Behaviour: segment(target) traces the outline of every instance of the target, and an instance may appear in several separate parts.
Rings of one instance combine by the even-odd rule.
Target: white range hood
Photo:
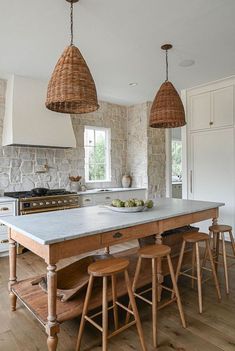
[[[68,148],[76,147],[76,141],[72,125],[70,116],[66,114],[57,113],[49,110],[45,107],[45,103],[47,87],[47,82],[35,79],[27,78],[15,75],[12,75],[8,81],[7,85],[5,111],[5,115],[3,127],[3,146],[10,145],[33,146],[45,147]]]

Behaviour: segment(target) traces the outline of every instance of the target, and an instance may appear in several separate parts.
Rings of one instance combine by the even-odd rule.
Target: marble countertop
[[[110,190],[108,191],[104,191],[101,189],[90,189],[85,191],[81,191],[77,193],[80,195],[84,195],[95,194],[104,194],[116,192],[130,191],[139,190],[146,190],[146,188],[133,188],[129,187],[131,188],[106,188]]]
[[[61,211],[33,214],[25,216],[8,217],[0,218],[0,222],[41,244],[45,245],[100,233],[124,228],[168,218],[213,208],[223,206],[223,203],[207,202],[203,201],[187,200],[165,198],[163,199],[158,199],[155,205],[152,209],[136,213],[120,213],[112,211],[102,206],[94,206]]]

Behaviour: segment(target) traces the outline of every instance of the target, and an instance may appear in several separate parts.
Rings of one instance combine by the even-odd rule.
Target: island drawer
[[[3,234],[7,234],[8,232],[7,226],[1,223],[0,224],[0,236]]]
[[[0,205],[0,216],[3,216],[14,215],[14,207],[15,209],[14,203],[9,203],[5,202],[1,204]]]
[[[147,236],[153,235],[158,233],[158,223],[147,223],[149,224],[145,224],[131,227],[123,229],[117,230],[102,234],[101,239],[102,245],[107,246],[115,245],[115,244]]]

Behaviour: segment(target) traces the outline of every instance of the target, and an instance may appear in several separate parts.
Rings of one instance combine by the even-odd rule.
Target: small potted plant
[[[78,192],[80,189],[80,185],[81,187],[80,180],[83,178],[80,176],[69,176],[70,183],[70,187],[71,191]]]

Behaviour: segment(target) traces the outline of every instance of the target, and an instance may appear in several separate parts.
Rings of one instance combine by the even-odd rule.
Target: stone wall
[[[0,147],[0,195],[5,191],[13,191],[28,190],[35,187],[64,188],[69,189],[70,185],[69,179],[69,175],[81,175],[84,183],[84,125],[111,128],[111,182],[105,183],[88,183],[89,188],[106,187],[120,187],[122,175],[126,172],[131,174],[133,178],[132,186],[139,187],[147,187],[150,198],[156,195],[161,196],[165,196],[165,134],[164,130],[154,129],[148,127],[148,122],[151,103],[145,103],[128,107],[118,105],[105,102],[100,102],[100,109],[96,112],[72,117],[72,122],[75,134],[77,145],[76,149],[62,149],[27,147]],[[0,146],[2,142],[2,131],[3,125],[6,82],[0,79]],[[36,173],[44,164],[48,164],[50,170],[46,173]]]
[[[84,183],[84,150],[83,146],[84,130],[84,125],[96,125],[111,128],[111,159],[112,167],[111,182],[107,183],[89,183],[90,188],[95,188],[104,186],[115,187],[121,186],[121,180],[122,176],[125,172],[126,160],[126,107],[112,104],[104,102],[100,102],[100,108],[97,112],[72,118],[72,122],[78,147],[74,149],[63,149],[9,146],[5,147],[0,147],[0,195],[5,191],[12,191],[29,190],[35,187],[64,188],[70,189],[69,175],[81,175]],[[2,143],[2,133],[4,113],[4,106],[6,83],[4,80],[0,80],[0,146]],[[36,173],[44,164],[48,164],[50,170],[46,173]]]

